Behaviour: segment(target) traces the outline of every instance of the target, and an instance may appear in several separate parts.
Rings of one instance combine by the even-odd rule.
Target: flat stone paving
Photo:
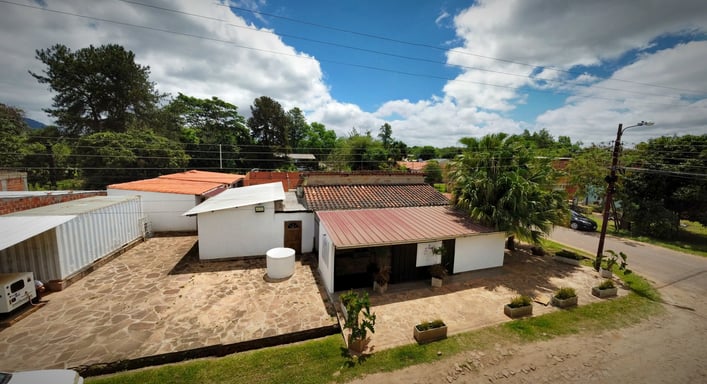
[[[548,256],[533,256],[523,251],[507,252],[503,267],[488,270],[469,272],[447,277],[442,288],[431,288],[429,281],[389,286],[389,291],[383,294],[369,292],[373,313],[377,315],[375,331],[370,340],[368,353],[416,342],[413,337],[413,327],[422,321],[441,319],[447,324],[449,335],[510,321],[503,313],[503,308],[515,295],[524,294],[549,301],[554,291],[562,287],[572,287],[577,291],[579,305],[584,305],[602,300],[591,295],[591,288],[604,280],[592,268],[573,266],[554,261]],[[553,306],[533,303],[533,316],[560,310]],[[619,286],[619,296],[627,295],[629,291]]]
[[[293,277],[279,282],[266,282],[265,258],[217,262],[196,262],[192,253],[185,257],[198,239],[194,236],[152,238],[134,247],[64,290],[45,296],[46,304],[8,328],[0,330],[0,371],[74,367],[99,363],[106,363],[220,344],[228,344],[337,324],[333,309],[319,289],[314,267],[297,260]]]

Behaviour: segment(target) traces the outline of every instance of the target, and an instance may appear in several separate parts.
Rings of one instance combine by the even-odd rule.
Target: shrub
[[[432,329],[439,328],[445,326],[445,323],[440,319],[436,319],[432,321],[423,321],[419,323],[416,327],[421,331],[424,331]]]
[[[512,308],[517,308],[531,305],[531,300],[529,296],[521,295],[515,297],[510,301],[509,306]]]
[[[447,271],[445,267],[444,269],[444,266],[440,264],[434,264],[436,265],[432,265],[429,269],[429,272],[432,277],[442,279],[445,275],[446,277]]]
[[[600,289],[608,289],[615,288],[615,285],[613,281],[608,279],[606,279],[597,287]]]
[[[562,287],[564,288],[560,288],[555,294],[555,297],[558,299],[563,300],[571,298],[576,296],[576,292],[574,288],[568,287]]]

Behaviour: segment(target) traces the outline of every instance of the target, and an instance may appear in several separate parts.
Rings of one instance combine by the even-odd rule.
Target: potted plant
[[[559,308],[565,308],[578,305],[578,300],[575,289],[570,287],[564,287],[557,290],[552,298],[552,304]]]
[[[532,302],[530,296],[520,295],[519,296],[513,297],[509,303],[504,306],[504,312],[508,317],[513,318],[528,316],[532,315]]]
[[[441,287],[443,282],[443,278],[447,275],[447,271],[442,264],[435,264],[429,267],[429,271],[431,278],[431,285],[434,287]]]
[[[592,287],[592,295],[600,298],[604,298],[617,296],[618,289],[612,280],[606,279],[598,286]]]
[[[420,344],[424,344],[426,343],[443,339],[447,337],[447,326],[441,319],[437,319],[432,321],[424,321],[419,324],[415,325],[413,331],[413,335],[416,341]]]
[[[374,279],[373,288],[374,292],[381,293],[381,294],[387,292],[388,284],[390,276],[390,267],[387,266],[382,268],[375,274]]]
[[[347,315],[344,327],[348,332],[347,342],[349,350],[360,354],[365,348],[367,342],[368,332],[375,333],[374,327],[376,319],[376,315],[370,312],[370,301],[367,292],[362,295],[352,291],[348,291],[342,301],[345,305]]]
[[[584,257],[574,252],[563,249],[554,254],[553,259],[556,261],[572,265],[580,266],[580,262]]]
[[[602,258],[602,263],[600,267],[600,273],[603,278],[610,278],[613,276],[613,272],[614,266],[617,266],[619,270],[624,272],[624,274],[630,274],[631,272],[627,267],[627,255],[622,252],[617,253],[612,250],[607,250]]]

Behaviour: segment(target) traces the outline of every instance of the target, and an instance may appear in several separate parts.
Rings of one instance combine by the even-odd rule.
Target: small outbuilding
[[[96,196],[22,211],[0,216],[0,267],[0,273],[33,272],[36,279],[49,283],[52,290],[60,290],[66,285],[79,278],[101,260],[138,241],[143,239],[144,218],[139,197],[135,196],[119,197]]]
[[[297,253],[311,252],[313,248],[314,234],[314,221],[312,212],[305,209],[299,202],[294,192],[285,192],[282,183],[278,182],[241,187],[227,190],[207,200],[184,213],[188,217],[196,217],[198,229],[199,247],[199,257],[203,260],[224,259],[251,256],[264,256],[269,249],[279,247],[293,248]]]
[[[108,196],[141,196],[143,209],[147,218],[148,232],[196,232],[196,219],[182,216],[183,212],[228,189],[241,185],[245,176],[232,174],[191,170],[186,172],[164,175],[156,178],[109,185],[107,189]]]

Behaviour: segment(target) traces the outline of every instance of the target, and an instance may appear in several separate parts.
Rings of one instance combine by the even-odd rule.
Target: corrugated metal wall
[[[51,229],[13,246],[0,251],[0,269],[3,273],[24,272],[33,271],[36,280],[47,281],[55,279],[60,279],[61,274],[59,263],[55,229]]]
[[[142,236],[141,218],[142,214],[140,199],[137,197],[132,199],[90,212],[78,215],[75,219],[63,224],[56,228],[58,254],[61,274],[60,279],[64,279],[100,258],[105,256],[138,238]]]

